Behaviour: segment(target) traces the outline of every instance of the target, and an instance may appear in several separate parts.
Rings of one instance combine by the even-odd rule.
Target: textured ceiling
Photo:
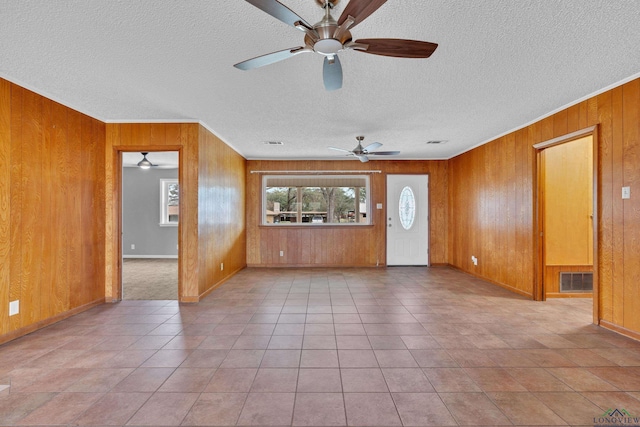
[[[385,145],[380,150],[401,150],[400,159],[447,159],[605,88],[640,75],[640,0],[547,0],[390,0],[351,32],[354,38],[405,38],[434,42],[440,45],[430,59],[391,58],[348,51],[339,53],[345,77],[342,90],[325,92],[322,82],[322,56],[308,53],[258,69],[242,72],[231,65],[249,58],[303,44],[303,34],[241,0],[136,1],[0,0],[0,76],[106,122],[196,121],[203,124],[248,159],[319,159],[342,158],[340,152],[328,150],[327,146],[354,149],[357,135],[366,135],[365,144],[378,141]],[[314,0],[286,0],[281,1],[311,24],[321,19],[323,13]],[[341,0],[332,14],[337,18],[349,0]],[[425,144],[430,140],[447,140],[443,145]],[[284,145],[265,145],[264,141],[282,141]]]

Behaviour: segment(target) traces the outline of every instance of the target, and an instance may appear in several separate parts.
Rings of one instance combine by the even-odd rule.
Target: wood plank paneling
[[[387,173],[412,173],[429,174],[430,216],[430,263],[435,264],[447,264],[448,249],[447,223],[448,219],[448,167],[446,161],[401,161],[393,160],[377,161],[373,160],[365,164],[348,161],[247,161],[246,192],[247,264],[253,266],[367,266],[386,265],[386,222],[385,218],[386,206],[385,189]],[[382,170],[381,174],[375,173],[370,175],[371,193],[370,197],[372,225],[359,227],[324,226],[320,227],[278,227],[260,226],[261,216],[261,174],[250,171],[316,170],[334,170],[338,173],[345,170]],[[375,209],[376,203],[382,203],[385,209]],[[279,256],[280,251],[284,251],[284,256]]]
[[[71,270],[74,266],[70,264],[69,249],[67,241],[73,230],[72,225],[67,219],[72,193],[69,183],[71,174],[70,169],[72,161],[70,154],[67,133],[67,122],[68,112],[66,107],[56,103],[51,103],[51,109],[52,135],[51,139],[52,151],[51,155],[52,183],[52,191],[59,196],[52,199],[51,210],[52,222],[58,226],[51,228],[54,251],[58,256],[52,259],[53,282],[57,283],[68,278]],[[54,313],[67,311],[70,307],[70,297],[71,291],[69,286],[57,286],[52,299],[52,308]]]
[[[121,205],[119,188],[121,184],[120,151],[179,151],[181,164],[197,165],[197,124],[134,124],[107,124],[105,132],[106,147],[105,154],[106,171],[105,176],[105,185],[107,209],[105,219],[106,241],[106,253],[111,254],[106,260],[105,276],[106,284],[105,294],[112,300],[118,300],[121,295],[121,278],[120,219]],[[197,300],[197,276],[198,272],[197,259],[197,209],[194,213],[193,206],[197,206],[197,177],[192,170],[197,174],[197,166],[191,166],[187,168],[181,168],[179,174],[180,190],[181,188],[179,236],[179,299]],[[151,144],[153,134],[153,146]]]
[[[199,242],[198,251],[200,273],[198,295],[203,295],[235,273],[246,266],[245,188],[246,170],[246,160],[207,129],[199,126],[199,156],[198,169],[199,195],[198,200],[200,216],[199,221]]]
[[[53,216],[52,205],[52,188],[53,184],[52,180],[55,167],[51,164],[51,160],[53,153],[52,140],[54,127],[52,120],[52,106],[53,102],[47,99],[43,99],[42,108],[42,117],[43,131],[42,146],[43,156],[42,179],[42,211],[49,216]],[[43,301],[41,309],[41,317],[48,318],[54,315],[53,307],[55,300],[55,284],[53,281],[53,277],[56,267],[56,260],[52,256],[53,237],[52,227],[43,230],[42,236],[43,240],[43,255],[40,265],[42,286],[46,288],[45,292],[53,297]]]
[[[30,309],[25,310],[21,318],[22,326],[32,324],[40,320],[42,303],[41,294],[41,262],[43,258],[42,247],[43,223],[40,219],[41,212],[42,182],[41,176],[43,155],[42,148],[42,104],[43,98],[30,91],[24,91],[22,106],[23,111],[21,125],[22,142],[21,146],[23,162],[21,187],[22,197],[22,216],[21,232],[22,238],[21,269],[23,273],[21,291],[21,305]]]
[[[0,215],[2,226],[9,225],[9,235],[0,227],[0,256],[4,257],[2,275],[3,296],[0,300],[2,314],[9,301],[20,300],[20,312],[12,317],[2,316],[0,323],[0,342],[31,331],[35,328],[92,306],[103,301],[104,282],[102,274],[94,274],[103,268],[102,258],[94,252],[94,247],[104,248],[104,234],[101,219],[104,214],[104,196],[92,186],[102,186],[104,171],[104,158],[99,155],[104,149],[104,136],[94,138],[95,130],[84,136],[96,147],[83,157],[81,151],[71,152],[68,134],[80,135],[78,141],[82,141],[82,127],[103,131],[104,124],[11,83],[0,79],[1,96],[0,117],[2,145],[1,160],[6,163],[3,172],[7,175],[0,185]],[[74,200],[69,199],[73,194],[78,206],[91,206],[81,215],[75,215]],[[91,165],[86,169],[71,169],[69,164],[79,164],[84,159]],[[86,229],[88,233],[85,241],[75,236],[84,235]],[[6,204],[1,198],[9,196]],[[9,224],[3,219],[9,217]]]
[[[515,132],[515,154],[497,158],[487,155],[504,149],[504,140],[508,135],[449,160],[449,263],[458,268],[524,294],[532,295],[536,270],[536,246],[534,214],[536,210],[533,190],[536,177],[533,145],[576,130],[598,125],[598,212],[599,224],[597,237],[599,258],[597,276],[600,280],[597,305],[604,324],[619,331],[640,332],[640,263],[637,255],[640,251],[640,198],[634,196],[640,186],[640,78],[588,99]],[[508,225],[507,235],[516,232],[516,239],[507,239],[506,247],[494,244],[505,232],[499,224],[509,224],[509,210],[497,209],[491,195],[500,194],[504,190],[505,178],[496,168],[507,170],[506,179],[516,181],[515,189],[507,190],[508,198],[515,197],[518,212],[515,222],[515,230]],[[504,278],[499,265],[473,266],[469,261],[471,255],[478,256],[480,265],[484,260],[494,260],[498,263],[509,259],[509,252],[515,243],[516,261],[511,267],[512,273]],[[632,198],[622,201],[621,186],[631,186]],[[497,215],[497,221],[487,221],[491,215]]]
[[[608,170],[602,169],[602,181],[608,181],[612,183],[610,192],[602,193],[602,206],[611,204],[611,234],[605,237],[613,239],[607,242],[603,237],[602,247],[611,247],[610,263],[605,264],[611,268],[600,269],[600,275],[611,276],[611,280],[601,284],[601,290],[612,295],[610,305],[606,305],[607,301],[600,301],[604,313],[611,312],[610,317],[604,319],[620,326],[624,324],[624,286],[624,260],[623,256],[624,250],[624,202],[618,194],[624,184],[624,156],[623,107],[623,86],[612,90],[611,121],[606,121],[612,129],[605,130],[604,124],[601,128],[601,134],[611,133],[611,165]]]
[[[624,232],[623,249],[624,280],[623,313],[623,326],[628,329],[640,332],[640,199],[637,195],[640,191],[640,79],[638,79],[623,86],[623,151],[624,155],[623,162],[624,186],[631,186],[632,198],[624,200],[623,216],[624,228],[635,232]]]
[[[108,285],[107,294],[117,298],[119,294],[120,240],[116,227],[120,209],[117,190],[119,175],[115,169],[119,164],[117,157],[120,151],[179,151],[181,165],[179,177],[181,191],[179,237],[179,300],[185,302],[197,302],[202,296],[246,265],[246,246],[244,220],[245,186],[245,160],[217,137],[200,125],[192,123],[161,123],[157,124],[108,124],[106,128],[107,153],[106,157],[107,171],[105,181],[108,208],[105,227],[108,241],[107,252],[114,254],[105,261],[109,265],[105,271]],[[220,269],[220,263],[224,263],[224,270]]]
[[[619,186],[614,184],[614,166],[613,162],[614,152],[611,99],[600,102],[599,115],[600,130],[598,152],[599,159],[598,168],[598,174],[601,178],[599,183],[600,217],[598,228],[598,232],[601,237],[598,248],[599,264],[612,265],[613,257],[613,236],[614,230],[613,205],[618,201],[612,198],[614,188]],[[602,270],[599,278],[600,288],[600,304],[600,315],[604,320],[612,321],[613,268]],[[601,95],[602,96],[612,95],[615,91]],[[586,122],[586,109],[584,122]]]
[[[11,206],[11,112],[11,86],[9,82],[0,79],[0,335],[9,332],[8,312],[10,293],[11,251],[11,226],[10,222]]]
[[[21,296],[22,280],[22,238],[21,234],[22,214],[22,140],[21,126],[22,116],[22,101],[24,90],[18,86],[10,85],[11,89],[11,130],[10,153],[11,157],[10,189],[10,258],[10,279],[7,283],[9,284],[9,301],[19,300]],[[8,319],[7,332],[18,330],[21,326],[21,320],[22,314],[18,313]]]

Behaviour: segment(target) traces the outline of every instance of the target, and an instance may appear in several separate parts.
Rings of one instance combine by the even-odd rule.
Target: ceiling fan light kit
[[[438,45],[434,43],[413,40],[397,39],[367,39],[353,40],[350,30],[360,23],[384,4],[387,0],[350,0],[337,21],[331,16],[331,10],[338,1],[316,0],[317,4],[323,8],[325,12],[324,17],[314,25],[309,24],[290,9],[277,0],[245,0],[249,3],[285,23],[305,33],[303,46],[283,50],[252,58],[234,65],[237,69],[248,70],[264,66],[290,58],[301,53],[317,53],[324,56],[323,73],[324,88],[329,91],[340,89],[342,85],[342,67],[338,57],[339,52],[345,50],[355,50],[360,52],[384,56],[407,58],[429,58]]]
[[[149,169],[153,166],[152,164],[146,157],[148,153],[149,152],[141,152],[142,156],[143,154],[143,158],[139,163],[138,161],[137,166],[144,170]]]

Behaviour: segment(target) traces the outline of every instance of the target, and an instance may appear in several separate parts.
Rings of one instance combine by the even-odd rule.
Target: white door
[[[428,175],[401,175],[389,174],[387,178],[387,266],[414,265],[429,265],[428,249]]]

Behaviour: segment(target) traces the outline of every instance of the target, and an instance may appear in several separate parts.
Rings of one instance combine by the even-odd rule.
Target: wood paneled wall
[[[535,276],[534,231],[534,144],[598,124],[598,240],[599,311],[602,324],[629,334],[640,336],[640,201],[640,190],[640,78],[581,102],[531,125],[449,160],[449,262],[456,267],[527,295],[532,295]],[[621,186],[631,186],[632,198],[627,200],[621,199]],[[480,259],[477,267],[470,261],[472,254]]]
[[[448,180],[447,161],[413,161],[373,160],[367,163],[352,161],[247,161],[247,224],[247,265],[254,266],[381,266],[386,265],[386,175],[391,173],[418,174],[429,174],[430,212],[430,263],[435,264],[446,264],[448,255],[447,212],[447,185]],[[318,227],[278,227],[260,226],[261,214],[261,174],[250,171],[285,171],[329,170],[338,172],[348,170],[382,170],[371,175],[371,206],[375,207],[378,202],[383,204],[384,210],[372,209],[372,225],[359,227],[324,226]],[[279,250],[284,251],[284,257],[279,256]]]
[[[219,284],[231,275],[246,266],[246,233],[245,218],[246,160],[204,127],[200,126],[199,131],[198,203],[198,226],[199,290],[199,296],[208,292],[214,284]]]
[[[120,210],[117,188],[120,181],[119,151],[179,151],[181,167],[179,173],[181,196],[180,205],[179,244],[179,299],[183,302],[197,302],[201,296],[230,276],[245,265],[244,226],[242,219],[244,212],[245,160],[198,123],[181,124],[107,124],[106,139],[107,171],[106,175],[107,193],[107,263],[105,274],[107,282],[106,295],[108,300],[119,299],[121,259],[120,239],[116,228]],[[229,262],[229,266],[220,272],[220,262]],[[241,218],[233,223],[227,219],[239,214]],[[227,190],[219,186],[230,186]]]
[[[46,324],[104,301],[104,254],[105,160],[104,151],[105,127],[102,123],[0,78],[0,215],[0,342],[28,332]],[[20,300],[20,314],[8,317],[9,301]]]

